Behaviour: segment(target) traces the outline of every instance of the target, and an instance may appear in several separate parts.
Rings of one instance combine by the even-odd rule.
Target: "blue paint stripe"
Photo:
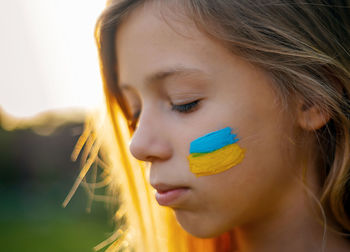
[[[236,134],[231,134],[232,129],[230,127],[226,127],[226,128],[216,131],[210,133],[198,138],[191,142],[190,147],[190,153],[206,153],[214,151],[219,149],[227,145],[231,144],[236,143],[239,139],[236,138]]]

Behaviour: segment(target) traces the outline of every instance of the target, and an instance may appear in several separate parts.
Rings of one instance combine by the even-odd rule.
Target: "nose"
[[[150,111],[150,113],[143,111],[140,116],[138,125],[134,133],[129,147],[131,153],[136,159],[144,161],[153,162],[159,160],[166,160],[170,158],[172,154],[172,150],[171,145],[169,140],[166,128],[162,127],[161,120],[155,116],[157,113]]]

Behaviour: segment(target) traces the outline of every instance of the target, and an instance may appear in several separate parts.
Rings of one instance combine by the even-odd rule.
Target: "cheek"
[[[213,200],[216,200],[215,195],[220,195],[217,202],[213,204],[221,205],[221,207],[227,214],[236,213],[232,215],[234,222],[247,222],[253,220],[276,210],[279,206],[285,196],[292,190],[295,185],[295,168],[292,163],[288,162],[284,152],[278,149],[279,143],[275,147],[271,146],[268,150],[264,146],[247,148],[246,156],[244,162],[223,174],[218,177],[213,190],[217,193],[213,195]]]
[[[241,145],[246,151],[243,162],[232,168],[224,172],[214,175],[197,178],[196,184],[201,192],[197,202],[199,211],[205,212],[220,223],[223,215],[232,225],[236,225],[253,220],[277,208],[281,200],[294,185],[295,167],[292,159],[290,159],[286,152],[288,148],[286,145],[282,147],[281,140],[281,134],[269,134],[267,137],[262,129],[261,137],[256,136],[251,139],[242,137]],[[265,140],[260,141],[256,139]]]

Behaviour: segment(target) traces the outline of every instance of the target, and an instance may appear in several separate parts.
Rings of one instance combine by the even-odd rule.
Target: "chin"
[[[194,236],[198,238],[213,238],[218,236],[228,231],[217,223],[211,219],[201,217],[200,215],[189,211],[176,209],[175,211],[175,215],[178,222],[185,231]]]

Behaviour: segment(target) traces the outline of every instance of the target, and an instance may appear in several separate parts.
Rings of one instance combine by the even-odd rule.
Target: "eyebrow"
[[[200,74],[208,76],[209,75],[204,72],[196,68],[187,67],[183,66],[179,65],[181,66],[176,66],[166,69],[158,71],[155,72],[149,75],[144,79],[144,84],[149,85],[153,83],[158,83],[172,77],[178,77],[196,74]],[[128,84],[126,83],[120,83],[120,87],[123,89],[129,89]]]

